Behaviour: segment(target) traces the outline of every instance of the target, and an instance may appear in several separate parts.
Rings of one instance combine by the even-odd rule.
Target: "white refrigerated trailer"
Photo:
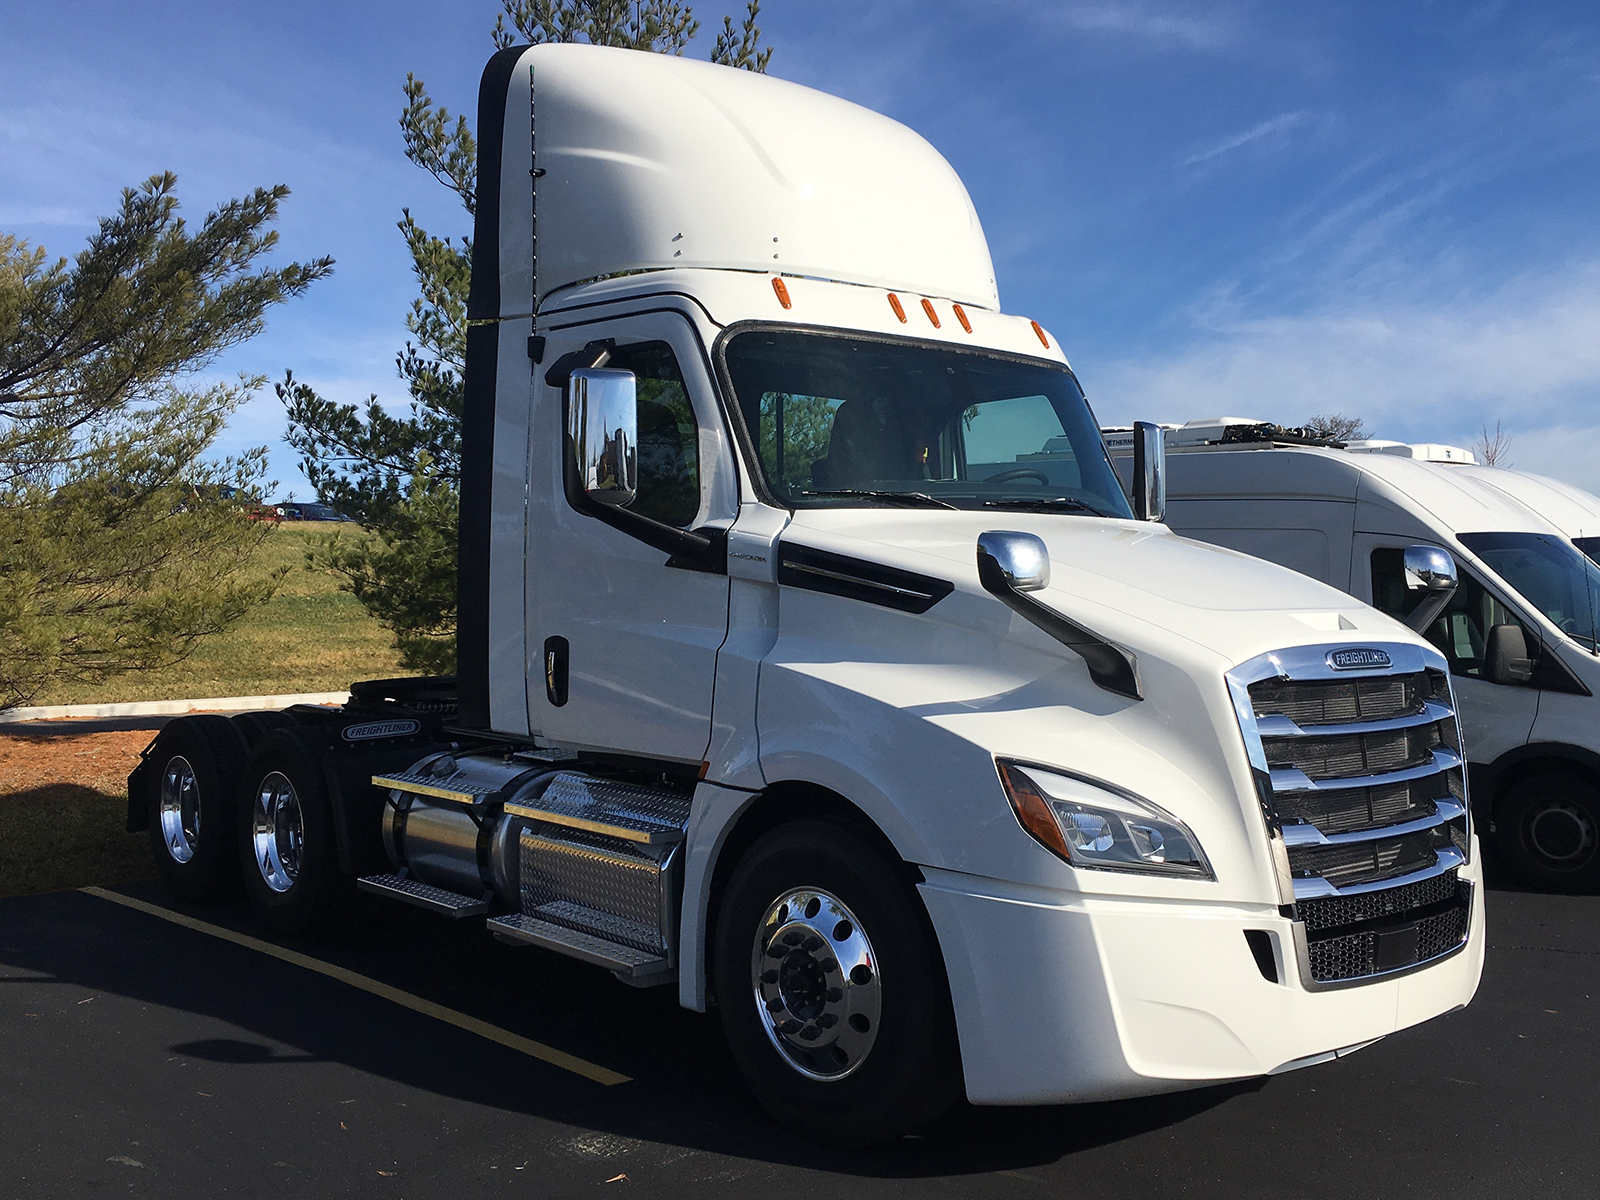
[[[1527,885],[1581,891],[1600,885],[1600,659],[1596,654],[1600,609],[1600,569],[1574,541],[1600,529],[1584,493],[1553,482],[1473,464],[1471,452],[1448,446],[1360,442],[1345,446],[1297,444],[1275,425],[1230,417],[1167,427],[1168,523],[1177,532],[1289,566],[1393,614],[1410,609],[1401,558],[1405,547],[1424,543],[1448,551],[1460,565],[1460,588],[1426,631],[1429,640],[1449,661],[1469,758],[1474,807],[1509,868]]]
[[[984,1105],[1103,1100],[1261,1075],[1318,1062],[1469,1002],[1482,970],[1483,905],[1447,660],[1403,625],[1295,572],[1182,540],[1159,523],[1159,440],[1145,442],[1142,495],[1130,509],[1060,344],[1036,322],[1001,313],[988,249],[966,190],[945,160],[910,129],[847,102],[768,77],[675,58],[570,44],[502,51],[483,74],[461,499],[458,678],[358,683],[346,708],[174,721],[130,781],[131,823],[148,826],[163,873],[183,895],[205,894],[237,871],[259,915],[281,931],[335,918],[347,886],[422,906],[506,940],[584,959],[633,984],[670,986],[689,1009],[717,1008],[738,1065],[763,1103],[789,1125],[840,1142],[867,1142],[916,1125],[962,1094]]]

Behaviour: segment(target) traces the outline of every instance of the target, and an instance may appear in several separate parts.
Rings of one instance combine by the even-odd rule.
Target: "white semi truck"
[[[1484,908],[1447,660],[1403,624],[1291,571],[1178,538],[1159,523],[1161,441],[1145,437],[1138,504],[1130,508],[1061,346],[1038,323],[1001,313],[989,253],[965,187],[938,153],[906,127],[844,101],[760,75],[669,57],[567,44],[501,51],[482,77],[461,507],[459,677],[357,683],[346,707],[173,721],[130,779],[130,825],[148,827],[162,873],[182,897],[204,896],[237,872],[259,917],[281,932],[335,919],[353,886],[607,969],[629,984],[670,986],[691,1010],[716,1006],[737,1063],[762,1103],[789,1125],[836,1142],[865,1143],[914,1126],[962,1095],[981,1105],[1102,1100],[1264,1075],[1323,1061],[1469,1002],[1482,971]],[[1413,572],[1424,605],[1449,595],[1448,562]]]
[[[1448,551],[1460,565],[1460,588],[1426,632],[1450,663],[1468,753],[1474,806],[1505,863],[1524,884],[1547,889],[1585,890],[1600,886],[1600,670],[1600,566],[1580,551],[1596,544],[1588,535],[1600,534],[1600,502],[1562,484],[1476,465],[1470,452],[1456,447],[1378,442],[1312,445],[1271,424],[1246,418],[1216,418],[1166,428],[1170,525],[1178,533],[1281,563],[1394,614],[1412,607],[1404,587],[1402,556],[1406,547],[1423,543]],[[1114,449],[1129,431],[1106,430]]]

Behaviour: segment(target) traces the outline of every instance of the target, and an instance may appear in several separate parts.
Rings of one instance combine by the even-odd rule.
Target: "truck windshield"
[[[1474,533],[1457,535],[1462,542],[1570,638],[1594,652],[1597,648],[1597,628],[1600,624],[1600,567],[1559,536],[1530,533]]]
[[[883,505],[1054,511],[1130,518],[1131,514],[1082,391],[1068,369],[983,354],[817,333],[754,331],[734,335],[723,350],[727,370],[771,492],[790,507]]]

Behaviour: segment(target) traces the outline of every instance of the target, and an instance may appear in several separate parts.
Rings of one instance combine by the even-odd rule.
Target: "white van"
[[[1565,483],[1525,471],[1472,465],[1461,469],[1468,477],[1495,488],[1531,509],[1562,532],[1591,559],[1600,562],[1600,497]]]
[[[1600,616],[1600,568],[1577,550],[1565,531],[1528,507],[1561,495],[1564,515],[1582,508],[1572,489],[1471,465],[1470,454],[1455,449],[1456,461],[1435,452],[1453,448],[1308,445],[1263,422],[1215,418],[1167,429],[1168,524],[1176,532],[1286,565],[1397,616],[1415,606],[1406,596],[1401,556],[1406,545],[1428,543],[1449,550],[1459,565],[1461,584],[1451,604],[1428,630],[1429,640],[1448,658],[1460,707],[1475,810],[1509,868],[1527,885],[1560,890],[1585,889],[1600,883],[1600,726],[1594,693],[1600,686],[1596,639]],[[1107,430],[1108,443],[1117,454],[1117,430]]]

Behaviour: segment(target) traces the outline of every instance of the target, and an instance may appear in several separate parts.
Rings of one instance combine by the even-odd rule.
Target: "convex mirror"
[[[1427,630],[1451,601],[1457,586],[1457,569],[1452,555],[1441,547],[1413,544],[1405,549],[1403,557],[1404,578],[1407,588],[1419,598],[1416,607],[1406,619],[1406,624],[1419,633]]]
[[[1136,519],[1157,522],[1164,521],[1166,500],[1164,432],[1159,424],[1141,421],[1134,424],[1133,433],[1134,462],[1131,500]]]
[[[568,382],[567,431],[582,492],[592,501],[616,507],[625,507],[633,503],[637,489],[637,382],[631,371],[599,368],[573,369]]]

